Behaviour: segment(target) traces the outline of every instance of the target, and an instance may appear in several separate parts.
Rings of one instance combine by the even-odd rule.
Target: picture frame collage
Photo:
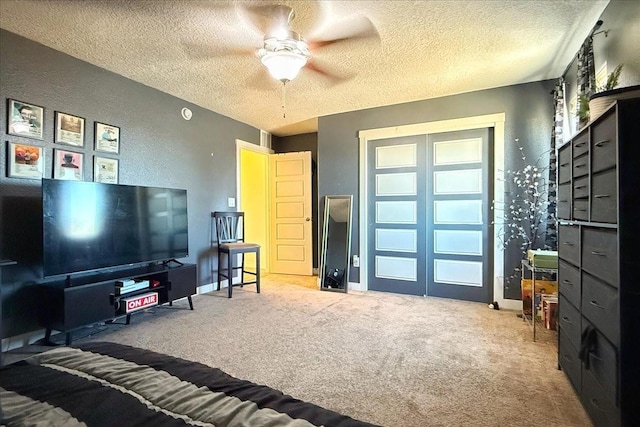
[[[80,116],[56,110],[54,114],[54,143],[61,146],[53,148],[53,179],[84,181],[86,119]],[[117,184],[119,180],[119,160],[121,137],[120,127],[95,120],[93,130],[93,182]],[[45,147],[18,141],[7,141],[7,176],[11,178],[40,179],[45,176]],[[45,108],[38,105],[8,98],[7,121],[7,134],[14,136],[44,141]]]

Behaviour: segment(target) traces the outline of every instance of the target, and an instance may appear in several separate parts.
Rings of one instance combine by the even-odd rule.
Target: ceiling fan
[[[313,60],[314,54],[321,48],[341,42],[358,39],[379,37],[376,28],[368,18],[357,14],[344,24],[350,28],[335,28],[337,23],[333,23],[335,31],[343,31],[342,35],[320,39],[306,39],[290,28],[296,13],[291,7],[284,5],[264,5],[246,7],[245,10],[250,20],[264,35],[264,45],[255,52],[273,77],[285,84],[294,79],[303,68],[328,77],[334,80],[340,80],[345,78],[322,67]]]
[[[325,24],[325,28],[331,28],[320,37],[307,39],[292,29],[292,22],[296,15],[294,9],[289,6],[280,4],[270,4],[250,5],[241,3],[236,5],[236,10],[246,23],[255,29],[259,34],[264,35],[262,46],[254,45],[248,48],[238,49],[230,47],[224,49],[216,48],[214,54],[248,54],[257,56],[273,78],[285,84],[295,79],[303,69],[325,77],[334,83],[346,80],[351,77],[332,70],[327,66],[321,66],[314,56],[320,49],[332,45],[360,39],[379,39],[378,31],[369,18],[361,15],[353,15]],[[206,51],[211,52],[211,46],[206,46]],[[200,50],[203,46],[191,46]]]

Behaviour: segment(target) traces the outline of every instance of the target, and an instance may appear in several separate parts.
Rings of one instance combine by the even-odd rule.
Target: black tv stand
[[[175,259],[170,259],[162,262],[162,265],[167,266],[171,263],[175,263],[179,265],[179,266],[183,266],[184,264],[181,262]]]
[[[44,342],[49,343],[52,330],[66,333],[66,345],[71,344],[72,338],[71,332],[81,327],[102,322],[110,322],[126,316],[126,324],[130,323],[132,314],[136,311],[126,311],[123,299],[152,292],[157,294],[157,305],[167,304],[172,307],[173,301],[183,298],[188,298],[189,308],[193,310],[192,295],[196,294],[197,280],[197,268],[195,264],[187,264],[175,261],[179,265],[169,266],[169,262],[100,273],[90,276],[78,277],[68,276],[63,280],[38,285],[43,294],[41,299],[42,303],[39,322],[46,329]],[[150,286],[120,295],[116,288],[116,282],[127,279],[148,280]]]

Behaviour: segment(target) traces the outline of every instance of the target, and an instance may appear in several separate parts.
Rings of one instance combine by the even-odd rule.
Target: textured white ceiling
[[[317,117],[337,113],[559,77],[610,0],[604,0],[348,1],[242,1],[246,4],[288,4],[297,12],[292,27],[303,36],[336,37],[340,19],[363,13],[377,26],[380,38],[352,41],[325,47],[315,56],[316,62],[336,72],[354,77],[337,84],[306,69],[287,86],[285,104],[286,118],[283,118],[281,83],[269,78],[258,58],[250,54],[239,55],[221,54],[225,48],[260,48],[263,39],[237,12],[233,5],[241,2],[194,0],[87,0],[0,0],[0,27],[167,93],[277,135],[287,135],[317,131]]]

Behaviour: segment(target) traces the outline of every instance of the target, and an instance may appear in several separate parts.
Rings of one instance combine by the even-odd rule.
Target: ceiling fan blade
[[[331,23],[327,30],[331,32],[332,37],[324,37],[320,35],[308,39],[309,48],[313,51],[334,44],[346,41],[361,39],[373,38],[380,39],[379,34],[377,29],[370,19],[362,15],[355,15],[350,17]]]
[[[325,66],[320,65],[317,60],[312,59],[305,65],[304,69],[311,71],[324,77],[329,80],[333,84],[337,84],[351,79],[355,75],[345,72],[331,71]]]
[[[259,31],[265,35],[271,35],[276,31],[284,28],[289,29],[291,21],[295,16],[295,12],[291,7],[283,5],[255,5],[253,6],[240,6],[239,11],[244,18]]]

